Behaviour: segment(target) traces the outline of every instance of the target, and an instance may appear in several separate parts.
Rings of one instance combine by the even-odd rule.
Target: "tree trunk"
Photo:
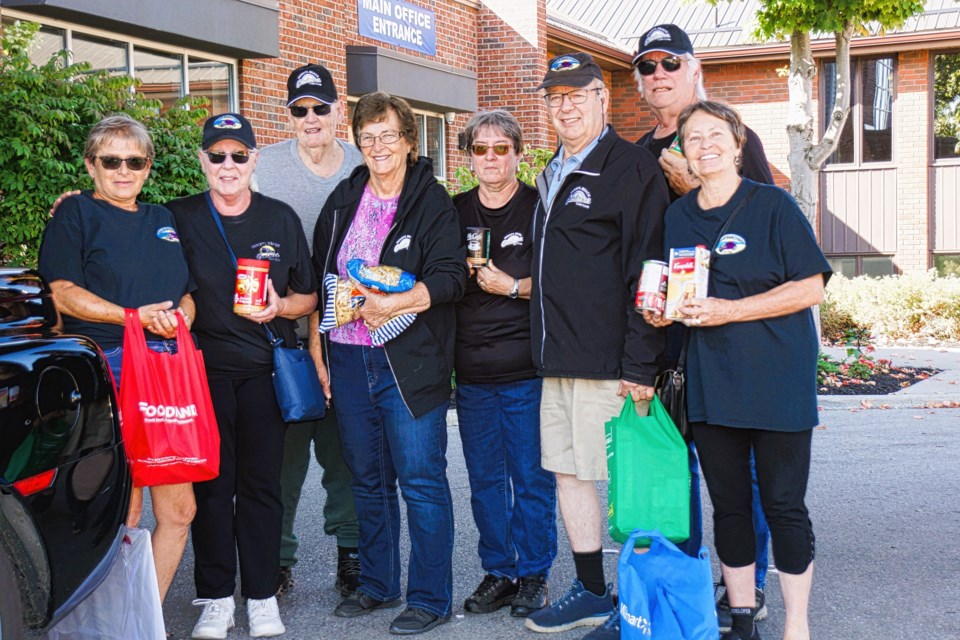
[[[786,125],[789,143],[788,162],[790,170],[792,194],[806,217],[816,230],[816,207],[818,195],[817,172],[807,163],[807,156],[813,145],[814,124],[812,83],[816,72],[816,66],[812,56],[809,33],[805,31],[796,31],[791,34],[790,41],[791,52],[788,85],[789,104]]]

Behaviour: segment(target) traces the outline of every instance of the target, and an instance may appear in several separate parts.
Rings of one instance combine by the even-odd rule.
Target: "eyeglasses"
[[[398,131],[386,131],[377,136],[366,134],[361,134],[357,140],[358,146],[362,148],[373,147],[378,139],[383,145],[389,145],[397,142],[404,134]]]
[[[307,116],[308,111],[312,110],[315,115],[320,116],[328,115],[331,111],[331,105],[322,103],[318,103],[309,107],[305,106],[290,106],[289,110],[292,116],[299,119]]]
[[[676,56],[669,56],[658,61],[651,59],[639,61],[636,67],[641,76],[648,76],[654,74],[658,63],[667,72],[671,73],[677,71],[681,67],[683,58]]]
[[[564,93],[549,93],[543,96],[547,105],[551,108],[558,108],[562,106],[564,98],[568,98],[571,104],[576,105],[585,103],[590,93],[602,91],[602,86],[589,89],[579,89]]]
[[[496,156],[504,156],[508,154],[511,148],[510,144],[499,144],[489,145],[477,143],[472,145],[471,150],[472,154],[478,156],[484,156],[487,154],[488,150],[492,148]]]
[[[249,153],[243,152],[234,152],[229,154],[221,152],[206,151],[207,159],[213,164],[220,164],[224,163],[228,155],[232,158],[233,162],[237,164],[244,164],[248,162],[251,157]]]
[[[112,171],[119,170],[122,164],[126,163],[127,168],[132,171],[138,172],[144,170],[150,162],[149,158],[143,157],[134,157],[124,158],[113,156],[97,156],[103,168]]]

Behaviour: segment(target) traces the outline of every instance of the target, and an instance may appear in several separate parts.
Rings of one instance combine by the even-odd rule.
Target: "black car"
[[[60,321],[48,287],[34,271],[21,269],[0,269],[0,639],[21,638],[26,630],[47,628],[84,599],[104,578],[119,552],[132,484],[121,440],[116,399],[110,372],[97,346],[87,338],[60,334]]]

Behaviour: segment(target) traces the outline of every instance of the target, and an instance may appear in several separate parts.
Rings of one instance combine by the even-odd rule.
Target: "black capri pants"
[[[760,500],[771,532],[775,562],[778,570],[790,574],[802,574],[814,559],[815,539],[805,500],[811,457],[812,429],[796,432],[787,432],[727,427],[703,423],[693,423],[693,433],[703,474],[714,509],[713,513],[715,544],[719,559],[727,566],[735,568],[748,566],[756,560],[756,543],[752,514],[752,482],[750,466],[750,450],[754,452]]]

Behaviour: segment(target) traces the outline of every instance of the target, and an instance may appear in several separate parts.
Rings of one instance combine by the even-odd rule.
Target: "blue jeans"
[[[691,441],[688,446],[688,459],[691,478],[690,513],[690,535],[688,539],[677,544],[678,548],[692,557],[698,556],[702,542],[702,517],[699,462],[694,443]]]
[[[120,386],[123,352],[123,346],[104,352],[105,357],[112,372],[117,390],[119,390]],[[176,339],[168,340],[150,340],[146,341],[147,347],[156,352],[161,353],[165,352],[172,354],[176,354],[178,348]]]
[[[540,378],[500,384],[459,384],[457,388],[457,412],[463,449],[471,490],[471,507],[479,535],[478,551],[484,572],[510,578],[547,575],[557,552],[555,476],[541,468],[539,411],[542,383]]]
[[[756,465],[753,450],[751,450],[750,459],[753,498],[752,505],[753,519],[756,541],[756,560],[755,579],[756,587],[762,590],[765,589],[765,583],[768,566],[768,562],[770,531],[762,508],[757,480]]]
[[[408,568],[407,604],[443,616],[450,614],[452,601],[452,558],[454,535],[452,500],[446,474],[446,402],[415,419],[406,408],[389,365],[384,349],[331,343],[330,352],[332,391],[346,463],[352,475],[352,487],[359,524],[360,591],[378,600],[391,600],[400,597],[400,515],[397,488],[399,484],[407,509],[408,528],[411,546]]]

